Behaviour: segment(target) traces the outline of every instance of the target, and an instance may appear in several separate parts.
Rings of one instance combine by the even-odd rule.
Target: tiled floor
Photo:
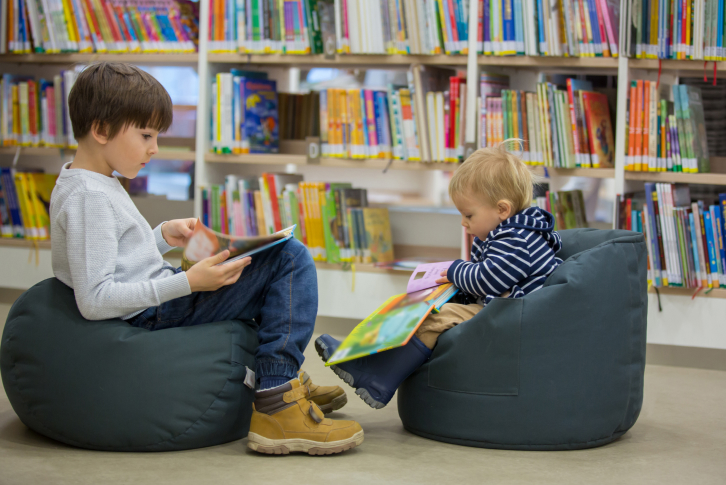
[[[644,408],[637,423],[624,437],[607,446],[591,450],[560,452],[524,452],[480,449],[445,444],[418,437],[403,430],[397,414],[395,399],[383,410],[373,411],[349,391],[350,403],[337,416],[341,418],[357,419],[366,431],[365,442],[358,448],[341,455],[325,457],[293,456],[262,456],[248,450],[245,440],[205,449],[167,453],[108,453],[75,449],[49,440],[25,428],[16,417],[4,393],[0,393],[0,485],[51,484],[55,485],[150,484],[213,484],[314,483],[320,485],[356,483],[464,484],[468,483],[637,484],[725,484],[726,478],[726,372],[659,366],[647,366]],[[307,353],[308,360],[304,366],[318,383],[345,385],[329,370],[324,368],[311,346]],[[0,306],[0,326],[4,322],[7,309]]]

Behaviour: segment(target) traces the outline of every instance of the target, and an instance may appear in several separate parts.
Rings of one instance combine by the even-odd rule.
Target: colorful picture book
[[[77,0],[63,1],[41,0],[0,0],[0,53],[50,53],[73,52],[120,53],[195,52],[198,38],[198,4],[187,0],[156,0],[152,2],[144,2],[136,0]]]
[[[326,367],[405,345],[428,315],[433,312],[438,312],[442,306],[450,300],[459,290],[450,283],[414,292],[397,295],[390,298],[370,315],[355,327],[352,332],[348,335],[327,362]]]
[[[0,80],[0,146],[37,146],[74,148],[78,145],[73,135],[68,108],[68,96],[78,74],[75,70],[66,70],[48,80],[42,79],[36,81],[32,77],[4,74]]]
[[[453,260],[447,262],[439,262],[422,264],[416,267],[409,280],[407,287],[407,293],[410,293],[434,287],[440,285],[435,281],[441,277],[441,273],[447,270],[453,264]]]
[[[644,195],[634,194],[619,197],[617,208],[617,223],[619,228],[641,232],[646,236],[648,252],[648,283],[658,287],[713,288],[726,287],[726,193],[711,195],[699,200],[692,200],[689,185],[676,184],[646,183]]]
[[[633,80],[630,85],[626,153],[626,170],[656,172],[669,171],[689,173],[710,172],[709,149],[704,110],[704,105],[699,88],[685,85],[659,86],[655,81]],[[670,95],[673,101],[666,99]]]
[[[182,270],[186,271],[198,262],[226,250],[230,250],[230,255],[221,265],[230,263],[268,249],[291,238],[295,229],[294,225],[270,235],[260,236],[237,236],[216,232],[205,226],[198,220],[182,256]]]
[[[354,188],[348,183],[328,183],[304,182],[301,175],[264,173],[261,177],[244,179],[231,175],[226,176],[224,185],[214,185],[202,188],[202,223],[216,232],[238,236],[260,236],[276,233],[284,227],[295,226],[294,236],[306,245],[315,261],[340,262],[383,263],[394,261],[393,247],[388,209],[368,207],[367,190]]]
[[[0,235],[4,238],[23,238],[37,240],[47,240],[50,236],[50,197],[57,178],[57,174],[48,174],[36,172],[19,172],[9,168],[0,168]]]

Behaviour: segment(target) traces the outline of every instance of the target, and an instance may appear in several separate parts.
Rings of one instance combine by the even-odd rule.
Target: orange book
[[[607,96],[601,93],[583,91],[582,93],[584,104],[584,108],[590,144],[590,153],[594,155],[592,158],[593,164],[593,168],[608,168],[613,167],[614,161],[614,151],[615,147],[612,124],[611,122]]]
[[[649,145],[650,147],[649,138],[650,114],[650,81],[643,81],[643,114],[642,119],[643,123],[642,128],[642,161],[641,168],[644,172],[649,170]]]
[[[643,81],[638,79],[636,90],[635,113],[635,119],[634,142],[635,147],[634,152],[634,171],[642,171],[642,148],[643,102]]]

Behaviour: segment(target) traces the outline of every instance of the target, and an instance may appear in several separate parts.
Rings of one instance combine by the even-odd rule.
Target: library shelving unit
[[[631,79],[656,79],[661,71],[664,79],[674,80],[681,74],[704,72],[703,61],[651,60],[620,58],[496,57],[477,55],[476,39],[472,35],[467,55],[448,56],[354,55],[255,55],[209,52],[209,0],[200,0],[199,47],[197,54],[108,54],[0,55],[0,66],[86,63],[98,60],[113,60],[154,65],[196,66],[199,78],[196,134],[193,151],[162,151],[157,158],[193,159],[195,163],[195,187],[194,214],[201,214],[200,188],[210,183],[220,183],[226,173],[257,174],[263,170],[303,172],[309,180],[351,181],[360,186],[384,183],[394,186],[414,183],[431,186],[438,171],[453,171],[457,165],[445,163],[418,163],[381,159],[353,160],[324,157],[312,166],[304,153],[296,152],[273,155],[222,155],[209,152],[209,116],[212,78],[216,73],[228,71],[231,66],[267,70],[281,91],[296,92],[301,68],[322,67],[406,69],[415,64],[456,67],[467,72],[467,99],[476,99],[480,69],[492,69],[510,73],[513,89],[532,90],[541,73],[606,74],[617,76],[617,96],[614,132],[616,143],[616,163],[613,169],[573,169],[536,167],[536,173],[549,177],[551,190],[558,190],[570,176],[613,179],[616,193],[621,194],[647,181],[726,185],[726,164],[713,163],[719,172],[701,174],[626,172],[624,160],[628,87]],[[691,297],[694,291],[666,288],[659,291],[664,311],[659,313],[655,294],[651,295],[648,341],[654,343],[726,349],[726,326],[720,325],[726,312],[726,290],[701,291],[696,299]],[[358,265],[353,289],[353,272],[338,265],[320,263],[318,267],[320,294],[320,315],[361,319],[391,295],[404,289],[409,274]],[[443,259],[458,257],[461,250],[459,219],[455,211],[393,208],[392,223],[395,245],[408,255],[441,255]],[[27,264],[29,242],[3,241],[0,245],[0,259],[5,267],[0,276],[0,287],[26,288],[50,274],[50,251],[47,243],[39,244],[40,264]],[[475,143],[475,110],[467,110],[466,143]],[[477,32],[478,2],[470,1],[469,32]],[[57,156],[61,154],[58,150],[24,148],[27,154]],[[430,231],[432,216],[444,229]],[[726,72],[726,62],[717,62],[715,69]],[[0,155],[12,155],[15,149],[1,149]],[[448,232],[454,236],[448,239],[443,235]],[[431,246],[419,246],[424,240]]]

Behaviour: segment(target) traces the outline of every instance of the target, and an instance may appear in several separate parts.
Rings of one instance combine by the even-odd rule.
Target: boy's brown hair
[[[515,214],[531,206],[533,195],[533,185],[539,182],[539,178],[534,175],[523,161],[516,155],[507,151],[507,147],[516,144],[521,144],[521,140],[513,139],[508,139],[493,147],[482,148],[474,152],[455,172],[449,185],[449,193],[452,198],[460,195],[479,196],[483,197],[490,205],[495,206],[501,200],[506,200],[510,202]]]
[[[106,135],[111,139],[129,126],[141,128],[150,128],[164,133],[172,123],[173,114],[170,96],[159,82],[154,77],[134,66],[116,62],[98,62],[90,65],[79,74],[69,94],[69,113],[75,139],[80,140],[88,134],[96,123],[106,127]]]

